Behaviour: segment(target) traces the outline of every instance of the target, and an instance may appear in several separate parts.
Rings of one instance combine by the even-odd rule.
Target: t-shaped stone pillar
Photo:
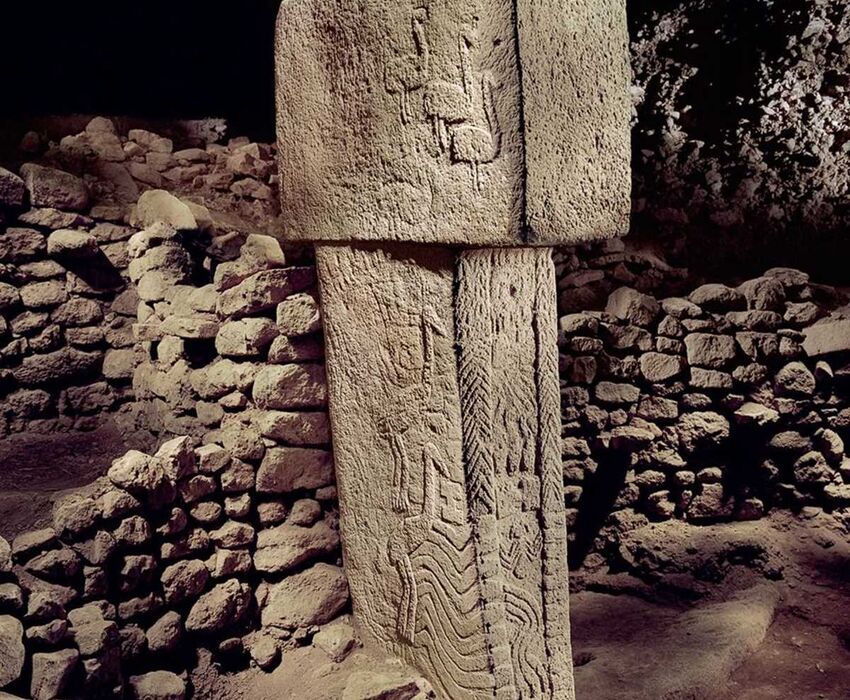
[[[570,639],[561,450],[554,270],[549,246],[610,237],[626,231],[629,211],[629,74],[624,0],[284,0],[279,19],[277,50],[278,141],[285,239],[316,242],[325,323],[330,401],[345,560],[357,620],[365,637],[418,667],[446,699],[574,698]]]

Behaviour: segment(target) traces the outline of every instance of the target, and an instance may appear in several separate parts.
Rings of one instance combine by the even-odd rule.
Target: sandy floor
[[[21,532],[46,526],[50,523],[53,498],[59,493],[89,484],[107,471],[112,461],[131,448],[138,447],[136,435],[129,436],[111,421],[92,431],[48,434],[15,434],[0,440],[0,536],[10,539]]]

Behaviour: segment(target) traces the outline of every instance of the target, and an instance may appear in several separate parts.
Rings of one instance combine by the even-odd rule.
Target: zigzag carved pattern
[[[472,251],[460,255],[458,266],[458,285],[456,314],[457,336],[459,348],[458,372],[469,508],[473,519],[481,515],[496,513],[496,507],[491,426],[493,411],[492,386],[492,359],[489,341],[491,337],[490,258],[486,251]]]

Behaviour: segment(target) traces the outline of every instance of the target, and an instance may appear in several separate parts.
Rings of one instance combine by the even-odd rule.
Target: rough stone
[[[816,386],[816,381],[814,376],[808,368],[801,362],[791,362],[779,370],[775,377],[775,389],[777,394],[787,396],[809,396],[814,393]]]
[[[359,646],[359,641],[352,625],[346,620],[337,620],[323,627],[313,638],[313,644],[324,651],[335,663],[341,663],[353,650]]]
[[[280,331],[270,319],[262,318],[249,318],[223,323],[219,329],[215,343],[216,349],[220,355],[227,357],[253,357],[261,355],[268,347]]]
[[[324,366],[315,364],[289,364],[281,365],[264,366],[257,374],[254,382],[253,397],[258,408],[270,409],[319,408],[327,403],[327,388]]]
[[[254,566],[259,571],[267,573],[281,573],[289,571],[302,564],[333,552],[340,546],[339,532],[329,527],[323,520],[310,527],[302,527],[288,522],[277,527],[261,531],[257,539],[257,549],[254,555]]]
[[[677,378],[681,375],[685,368],[685,364],[682,358],[677,356],[653,352],[649,352],[641,356],[640,361],[641,372],[644,378],[650,382],[662,382]]]
[[[736,354],[735,339],[730,336],[699,333],[690,333],[684,340],[687,351],[688,363],[694,366],[721,369],[729,364],[735,359]]]
[[[270,586],[267,601],[261,613],[261,619],[263,626],[290,630],[311,625],[324,624],[335,618],[348,602],[349,594],[348,585],[342,570],[338,567],[322,563],[318,563],[304,571],[285,578],[280,582]]]
[[[26,190],[24,181],[18,176],[6,169],[0,167],[0,209],[5,208],[16,208],[23,206]]]
[[[47,252],[51,257],[71,259],[89,258],[95,255],[99,250],[98,240],[92,234],[82,231],[62,229],[52,232],[47,238]]]
[[[131,676],[129,682],[130,700],[186,700],[186,685],[183,679],[175,673],[164,671],[155,671],[137,676]]]
[[[742,310],[746,308],[746,297],[739,291],[722,284],[706,284],[699,287],[688,296],[688,300],[708,311],[719,312]]]
[[[280,332],[287,336],[303,336],[321,331],[321,315],[318,303],[314,297],[305,293],[299,293],[291,296],[278,305],[276,311],[277,326]]]
[[[384,670],[370,669],[356,671],[349,677],[342,695],[341,700],[414,700],[419,697],[427,697],[430,686],[424,679],[418,678],[403,669],[396,669]]]
[[[170,611],[157,620],[147,631],[146,635],[148,648],[152,653],[167,653],[176,651],[181,640],[183,629],[183,624],[181,616],[176,611]]]
[[[595,388],[595,397],[601,402],[607,404],[624,404],[637,402],[640,396],[640,391],[636,386],[629,384],[617,383],[606,381],[602,381],[597,384]]]
[[[209,579],[209,572],[205,564],[198,560],[184,560],[171,565],[164,570],[162,576],[163,589],[166,601],[171,604],[178,603],[196,596],[203,592]]]
[[[186,630],[193,633],[205,633],[220,632],[238,623],[247,612],[250,605],[252,596],[250,587],[246,584],[241,584],[235,579],[230,579],[216,586],[210,591],[199,598],[192,607],[186,618],[185,623]]]
[[[219,298],[217,308],[219,316],[223,318],[239,318],[251,315],[273,308],[290,296],[305,289],[315,282],[315,270],[310,267],[291,267],[287,268],[267,270],[256,273],[233,287],[223,292]]]
[[[46,252],[46,239],[43,234],[36,230],[27,228],[8,227],[0,238],[0,262],[18,263],[36,258]]]
[[[316,489],[332,484],[334,479],[334,465],[332,455],[329,451],[319,449],[292,447],[280,447],[268,449],[257,473],[256,488],[259,493],[287,493],[302,489]]]
[[[782,282],[774,277],[761,277],[746,281],[737,288],[746,297],[748,309],[760,310],[779,311],[783,310],[786,297],[786,291]]]
[[[98,353],[82,351],[70,348],[65,348],[50,353],[26,357],[15,373],[16,378],[23,386],[31,386],[51,384],[90,375],[99,367],[102,356]]]
[[[20,677],[23,670],[26,655],[24,645],[24,631],[21,622],[15,618],[8,615],[0,615],[0,688],[4,687],[16,680]]]
[[[79,178],[69,173],[56,169],[31,163],[27,163],[21,167],[21,173],[30,196],[30,202],[33,206],[44,207],[51,207],[62,210],[77,211],[82,211],[87,208],[89,201],[89,192],[84,182]]]
[[[702,449],[709,449],[721,446],[730,437],[730,426],[728,420],[718,413],[707,411],[699,411],[684,414],[678,419],[677,430],[681,447],[686,453],[694,453]]]
[[[838,352],[845,352],[850,350],[850,320],[840,320],[836,321],[819,323],[809,327],[803,331],[805,338],[802,344],[803,349],[809,357],[819,357]]]
[[[655,320],[661,311],[661,307],[654,298],[627,287],[621,287],[612,293],[609,297],[606,308],[606,312],[617,318],[638,326],[647,326]]]
[[[521,5],[514,25],[509,13],[470,29],[466,5],[452,6],[437,23],[425,13],[399,7],[389,11],[378,1],[360,7],[356,21],[329,14],[305,15],[299,8],[286,6],[279,16],[276,64],[278,71],[278,150],[283,169],[294,175],[284,181],[285,236],[294,240],[384,240],[473,245],[524,244],[523,225],[537,244],[573,243],[614,235],[628,228],[629,198],[628,60],[625,9],[621,2],[606,1],[591,12],[582,7],[571,8],[566,23],[580,31],[568,31],[552,20],[554,9],[536,12]],[[319,60],[329,48],[320,28],[332,20],[345,40],[334,42],[334,53],[358,56],[358,80],[350,81],[336,63]],[[330,153],[302,147],[304,143],[322,143],[331,136],[341,146]],[[369,135],[349,115],[352,108],[371,115]],[[481,93],[485,115],[471,113],[468,96]],[[306,62],[323,68],[307,76],[298,69]],[[435,190],[447,206],[438,212],[432,199]],[[373,27],[373,38],[365,39],[357,28]],[[386,46],[393,46],[394,60],[386,60]],[[458,36],[463,37],[462,58],[458,58]],[[393,145],[409,143],[409,151]],[[524,207],[516,201],[522,191]]]
[[[79,652],[75,649],[68,649],[47,653],[35,653],[32,658],[32,676],[30,694],[33,700],[52,700],[63,697],[73,674],[79,664]]]
[[[165,190],[149,190],[140,195],[135,211],[135,217],[133,223],[140,228],[146,228],[160,222],[168,224],[177,230],[194,230],[198,228],[198,224],[191,210],[184,202]]]

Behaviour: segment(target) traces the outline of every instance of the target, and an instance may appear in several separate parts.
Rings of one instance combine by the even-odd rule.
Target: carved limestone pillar
[[[357,620],[365,637],[418,667],[446,699],[574,698],[570,643],[565,528],[562,488],[555,279],[550,246],[614,236],[627,229],[629,206],[629,77],[624,0],[284,0],[279,20],[277,50],[278,142],[285,239],[315,242],[325,320],[331,416],[346,568]]]

